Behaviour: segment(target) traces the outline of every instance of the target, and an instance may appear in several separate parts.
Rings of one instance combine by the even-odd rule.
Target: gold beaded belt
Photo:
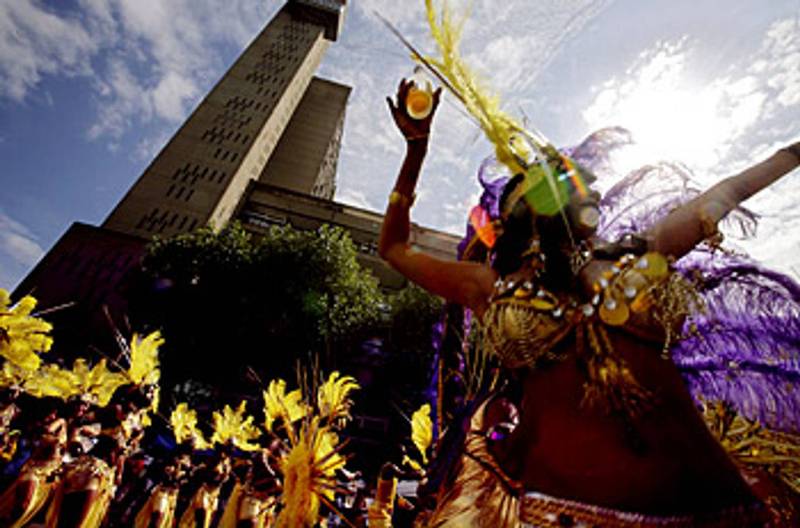
[[[520,504],[520,520],[523,528],[566,528],[573,527],[591,528],[595,527],[612,528],[682,528],[695,527],[712,528],[769,527],[770,517],[765,507],[760,503],[732,508],[708,514],[695,514],[675,516],[655,516],[616,510],[553,497],[535,492],[528,492],[523,497]]]

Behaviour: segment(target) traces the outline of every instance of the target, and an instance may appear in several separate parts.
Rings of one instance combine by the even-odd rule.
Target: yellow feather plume
[[[449,87],[455,91],[469,113],[475,118],[488,139],[494,145],[497,159],[508,167],[512,174],[526,172],[519,160],[527,162],[531,153],[519,133],[523,129],[521,124],[511,116],[500,109],[500,101],[496,95],[491,94],[460,56],[459,46],[464,19],[454,22],[447,0],[442,1],[441,15],[438,16],[433,0],[425,0],[426,12],[431,34],[439,50],[440,58],[424,57],[449,83]]]
[[[264,403],[265,425],[266,430],[272,432],[272,428],[275,421],[280,418],[288,425],[304,417],[308,414],[309,407],[303,400],[302,392],[298,389],[286,394],[286,382],[281,379],[275,379],[270,382],[266,391],[263,392]]]
[[[132,381],[136,384],[157,384],[159,380],[160,376],[158,353],[158,349],[165,342],[160,333],[156,331],[143,338],[135,333],[130,343],[130,367],[128,373]]]
[[[75,361],[71,370],[64,369],[54,364],[48,364],[29,374],[24,381],[24,389],[30,394],[37,397],[56,397],[66,400],[74,396],[88,398],[101,407],[108,405],[115,391],[130,380],[124,374],[111,371],[106,367],[106,360],[102,360],[90,369],[87,362],[84,358],[80,358]]]
[[[26,378],[23,371],[8,361],[5,361],[0,372],[0,388],[12,387],[17,386],[17,387],[22,386]]]
[[[10,296],[6,290],[0,288],[0,356],[21,369],[29,371],[35,370],[42,364],[38,353],[48,352],[52,344],[52,339],[48,334],[52,328],[51,324],[30,315],[38,302],[31,296],[23,297],[14,307],[10,306]]]
[[[348,395],[353,391],[361,388],[353,376],[340,376],[339,371],[333,371],[325,383],[319,387],[317,402],[320,415],[326,417],[332,421],[341,418],[350,418],[349,410],[352,403]]]
[[[177,443],[180,444],[187,441],[193,441],[196,449],[206,449],[211,446],[205,439],[202,433],[197,427],[197,414],[195,410],[189,408],[187,403],[179,403],[170,415],[170,421]]]
[[[281,528],[312,527],[318,521],[320,501],[333,499],[336,485],[335,472],[344,466],[346,461],[339,453],[340,445],[336,434],[326,426],[321,426],[319,416],[309,421],[305,421],[299,432],[296,442],[281,459],[279,465],[283,478],[283,492],[281,500],[283,506],[277,520],[277,526]]]
[[[237,447],[245,451],[254,451],[260,449],[260,445],[251,443],[251,441],[256,440],[260,435],[260,431],[254,423],[254,419],[251,415],[245,418],[246,402],[242,401],[236,411],[226,404],[221,414],[218,410],[213,413],[213,419],[214,433],[211,439],[212,444],[215,443],[224,444],[230,441]]]
[[[421,455],[424,464],[428,464],[427,451],[432,442],[433,434],[432,421],[430,415],[431,409],[429,404],[424,404],[418,410],[413,413],[411,423],[411,430],[412,441]]]

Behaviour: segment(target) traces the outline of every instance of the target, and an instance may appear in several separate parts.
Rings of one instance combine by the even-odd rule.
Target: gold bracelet
[[[399,205],[404,208],[410,208],[413,204],[416,198],[416,194],[414,194],[410,197],[408,197],[395,190],[389,195],[389,205]]]

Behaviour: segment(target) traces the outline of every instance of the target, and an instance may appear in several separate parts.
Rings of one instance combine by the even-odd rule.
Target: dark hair
[[[513,206],[511,213],[507,215],[503,214],[508,206],[507,202],[511,193],[524,181],[525,176],[521,173],[514,176],[504,187],[499,202],[499,208],[503,216],[502,225],[502,232],[498,237],[493,248],[494,256],[492,266],[500,276],[505,276],[519,269],[521,254],[529,247],[531,240],[536,233],[535,224],[535,217],[533,211],[521,200]]]
[[[541,254],[546,257],[543,281],[558,286],[562,288],[572,280],[568,256],[562,252],[559,245],[567,234],[564,218],[559,214],[551,216],[537,215],[525,201],[520,199],[514,204],[507,203],[511,194],[525,179],[524,174],[516,174],[504,187],[499,202],[502,221],[502,232],[498,237],[493,248],[494,256],[492,266],[502,277],[517,271],[521,265],[522,254],[530,248],[533,238],[538,236]]]

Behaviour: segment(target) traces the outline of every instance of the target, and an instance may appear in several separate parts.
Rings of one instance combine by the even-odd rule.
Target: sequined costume
[[[66,424],[63,419],[58,419],[52,423],[46,432],[41,436],[30,458],[25,464],[16,480],[0,497],[0,521],[6,522],[6,526],[15,528],[24,526],[36,516],[46,505],[58,483],[57,471],[61,468],[67,437]],[[18,494],[20,489],[30,489],[27,504],[18,504]],[[16,518],[11,518],[16,509]]]
[[[270,528],[274,520],[274,512],[277,501],[277,497],[273,494],[257,490],[251,483],[243,484],[237,483],[228,500],[225,511],[219,525],[220,528],[236,528],[242,523],[250,523],[246,525],[253,528]]]
[[[65,465],[63,479],[57,490],[47,516],[46,528],[57,528],[65,499],[71,494],[89,492],[97,493],[91,500],[91,504],[85,509],[79,523],[75,528],[99,528],[104,521],[110,504],[115,492],[115,470],[104,461],[91,455],[83,455]]]
[[[178,497],[179,489],[168,485],[160,484],[151,492],[150,497],[135,518],[134,528],[172,528],[175,520],[175,511]],[[154,514],[159,514],[159,520],[157,525],[151,526],[151,520]]]
[[[656,252],[638,256],[627,254],[607,270],[594,286],[594,298],[584,303],[575,294],[550,292],[540,284],[539,272],[544,266],[539,253],[533,252],[523,264],[523,276],[497,280],[489,308],[483,318],[484,334],[488,352],[494,354],[505,368],[535,368],[546,362],[561,361],[569,354],[558,344],[570,335],[575,337],[577,357],[585,364],[587,380],[585,387],[584,404],[597,406],[606,411],[636,416],[652,405],[652,396],[638,384],[626,363],[616,352],[607,331],[609,327],[617,328],[654,343],[663,343],[663,351],[666,358],[671,343],[679,333],[685,318],[699,301],[690,284],[680,275],[671,271],[665,258]]]
[[[200,528],[209,528],[219,503],[220,485],[203,483],[193,497],[189,505],[182,515],[178,524],[179,528],[198,528],[197,515],[200,514]]]

